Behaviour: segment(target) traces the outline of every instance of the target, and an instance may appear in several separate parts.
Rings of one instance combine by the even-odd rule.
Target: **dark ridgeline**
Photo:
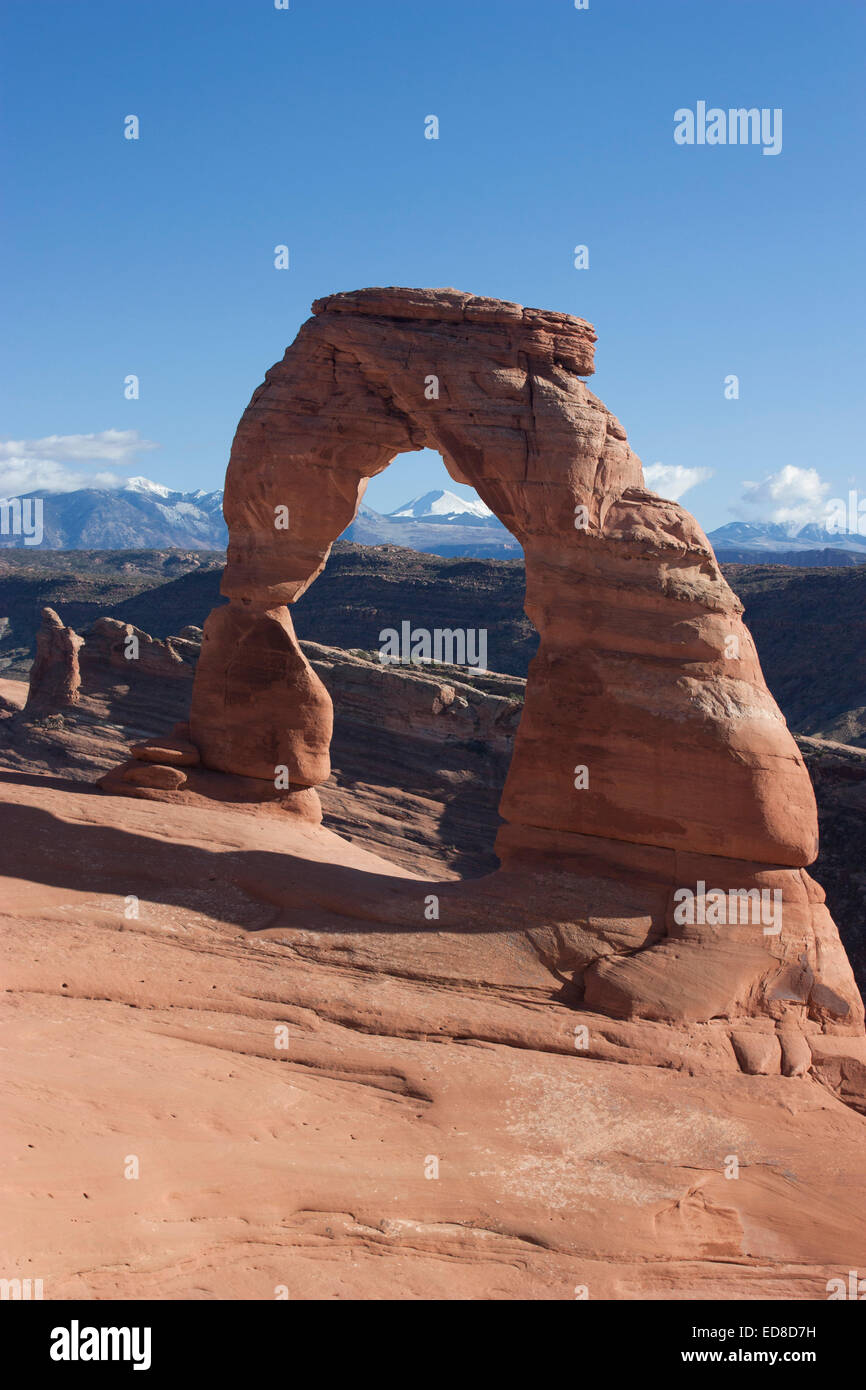
[[[487,628],[489,668],[524,677],[537,646],[535,630],[523,611],[524,573],[522,561],[438,557],[392,546],[372,548],[338,541],[324,571],[291,610],[299,638],[348,649],[378,650],[381,631],[407,620],[423,628]],[[727,579],[742,600],[768,685],[794,732],[866,745],[866,567],[790,568],[776,564],[722,566]],[[0,555],[0,663],[28,663],[45,605],[55,608],[64,622],[81,632],[99,615],[110,615],[163,639],[190,624],[201,626],[211,608],[222,601],[219,591],[223,555],[218,552],[24,552],[20,550]]]

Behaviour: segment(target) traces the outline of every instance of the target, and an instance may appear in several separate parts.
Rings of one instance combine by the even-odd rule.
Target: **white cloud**
[[[811,523],[822,524],[824,520],[826,495],[831,486],[822,480],[816,468],[804,469],[791,465],[787,465],[775,473],[768,475],[759,482],[744,482],[741,505],[749,519],[788,523],[801,526]]]
[[[140,454],[159,448],[158,444],[140,437],[137,430],[107,430],[96,433],[72,435],[53,435],[38,439],[0,441],[0,499],[38,490],[57,492],[86,488],[118,488],[126,483],[127,477],[99,465],[113,464],[125,470],[134,466]]]
[[[677,501],[690,489],[713,476],[713,470],[700,467],[685,467],[678,465],[667,465],[656,463],[644,468],[644,477],[650,489],[666,499]]]

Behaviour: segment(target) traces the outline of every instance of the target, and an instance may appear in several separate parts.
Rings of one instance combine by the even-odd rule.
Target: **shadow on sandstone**
[[[20,803],[7,811],[0,857],[0,871],[10,877],[80,893],[117,896],[119,916],[123,916],[123,899],[132,893],[144,901],[206,913],[213,921],[251,932],[286,931],[286,944],[322,935],[436,938],[512,938],[506,950],[528,950],[540,964],[550,987],[567,988],[570,1002],[580,1002],[579,978],[592,935],[591,956],[643,949],[661,937],[665,890],[594,877],[551,875],[548,883],[538,876],[501,872],[476,881],[440,881],[371,871],[362,867],[317,859],[304,853],[302,837],[280,850],[216,850],[99,823],[95,819],[116,806],[97,791],[60,779],[4,771],[0,780],[11,786],[49,788],[57,795],[55,812]],[[62,794],[75,793],[78,815],[81,797],[93,802],[94,821],[64,818]],[[208,817],[189,809],[188,834],[208,836]],[[477,984],[488,982],[482,956],[474,969]],[[545,912],[540,914],[535,897],[545,883]],[[303,834],[323,835],[297,824]],[[130,809],[149,804],[129,800]],[[356,851],[344,841],[348,856]]]

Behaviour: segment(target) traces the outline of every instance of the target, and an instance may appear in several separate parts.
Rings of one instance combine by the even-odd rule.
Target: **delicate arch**
[[[814,799],[801,757],[763,680],[753,644],[702,530],[685,510],[648,492],[622,426],[581,380],[593,371],[594,331],[581,319],[456,292],[389,288],[336,295],[318,302],[282,361],[269,370],[241,419],[232,449],[224,505],[230,538],[222,592],[231,600],[208,618],[193,695],[191,733],[207,767],[269,780],[284,765],[294,786],[313,786],[328,778],[331,701],[297,644],[287,608],[321,572],[333,542],[353,519],[369,478],[382,471],[396,454],[426,447],[439,450],[453,479],[471,485],[524,546],[527,579],[526,610],[541,636],[500,812],[506,822],[496,845],[503,863],[585,854],[599,839],[797,867],[812,862],[818,841]],[[588,768],[588,786],[576,789],[575,765]],[[288,508],[288,529],[274,525],[279,508]]]

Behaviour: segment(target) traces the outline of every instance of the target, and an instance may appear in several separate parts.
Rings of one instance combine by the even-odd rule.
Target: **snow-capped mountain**
[[[364,545],[395,545],[434,555],[503,559],[520,559],[522,552],[519,543],[480,499],[466,500],[446,491],[437,490],[412,500],[386,516],[362,503],[354,521],[340,539]]]
[[[462,498],[449,491],[440,489],[428,492],[407,502],[387,515],[393,518],[409,518],[415,520],[433,520],[449,523],[455,520],[464,524],[471,518],[487,521],[495,516],[479,497],[473,500]]]
[[[222,490],[181,492],[140,475],[113,489],[82,489],[61,493],[41,490],[21,495],[42,503],[42,537],[35,549],[169,549],[224,550],[228,533],[222,514]],[[519,559],[522,547],[480,498],[465,499],[446,489],[436,489],[413,498],[385,516],[364,504],[340,539],[364,545],[395,545],[442,556]],[[815,523],[800,527],[786,523],[737,521],[714,530],[708,537],[722,562],[827,565],[866,563],[866,536],[830,530]],[[24,536],[16,533],[5,513],[0,513],[0,547],[23,547]]]
[[[829,549],[866,554],[866,536],[861,536],[854,532],[832,531],[815,523],[799,526],[788,523],[766,522],[732,522],[709,533],[708,538],[717,554],[723,559],[726,551],[751,551],[757,554],[771,555],[782,552],[812,551]]]
[[[41,500],[42,540],[27,548],[58,549],[224,549],[227,543],[227,532],[222,513],[222,490],[183,493],[142,477],[134,477],[117,489],[81,489],[64,493],[39,490],[22,495],[22,499]],[[0,547],[24,546],[24,538],[7,525],[5,535],[0,530]]]
[[[172,496],[172,490],[164,485],[154,482],[142,476],[138,476],[129,479],[124,486],[123,491],[135,491],[165,498]]]

